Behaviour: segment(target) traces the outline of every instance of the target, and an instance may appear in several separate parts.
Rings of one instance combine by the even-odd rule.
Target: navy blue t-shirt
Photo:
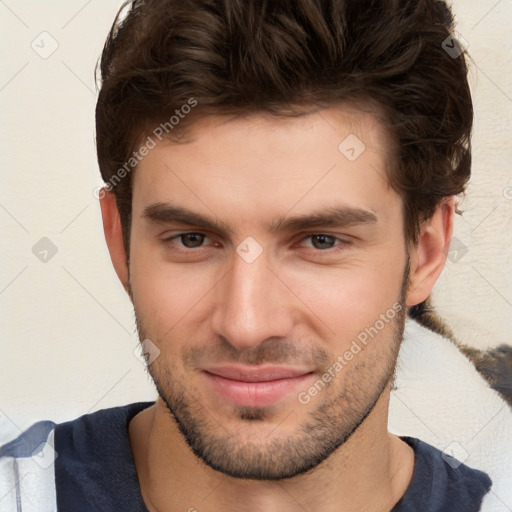
[[[142,499],[129,442],[128,423],[138,413],[154,403],[144,402],[102,410],[56,426],[55,431],[55,447],[58,457],[55,461],[55,475],[58,512],[147,512]],[[442,456],[442,452],[434,447],[415,438],[402,437],[415,451],[414,473],[410,484],[404,495],[391,512],[477,512],[480,508],[483,498],[492,485],[488,474],[461,464],[448,464]]]

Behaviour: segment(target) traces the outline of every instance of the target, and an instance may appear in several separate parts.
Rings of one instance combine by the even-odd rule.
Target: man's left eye
[[[324,234],[312,234],[305,236],[302,240],[302,242],[308,239],[311,239],[311,244],[313,249],[320,251],[325,251],[329,249],[341,250],[351,243],[346,240],[341,239],[332,235]]]
[[[316,249],[328,249],[332,247],[338,239],[333,236],[322,234],[316,234],[312,235],[309,235],[302,240],[311,239],[313,247]]]

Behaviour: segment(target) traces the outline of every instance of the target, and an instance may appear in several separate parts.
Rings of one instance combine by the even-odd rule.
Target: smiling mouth
[[[225,400],[237,406],[254,407],[263,407],[271,405],[290,395],[299,385],[303,386],[316,375],[312,370],[306,369],[279,367],[266,367],[254,368],[235,366],[225,366],[206,369],[201,372],[211,389]]]

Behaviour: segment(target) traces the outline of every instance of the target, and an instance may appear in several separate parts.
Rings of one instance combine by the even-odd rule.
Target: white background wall
[[[0,271],[0,437],[18,428],[24,429],[38,419],[67,420],[93,410],[143,400],[153,400],[156,395],[140,361],[133,353],[137,343],[132,307],[113,270],[103,236],[99,206],[92,190],[102,184],[96,161],[94,139],[94,112],[96,97],[93,71],[120,0],[72,0],[60,1],[0,0],[1,61],[0,80],[0,174],[0,221],[2,252]],[[512,140],[511,0],[456,0],[453,5],[459,22],[458,31],[468,43],[474,62],[470,75],[476,111],[473,176],[462,218],[456,217],[454,248],[433,296],[440,310],[462,341],[482,348],[512,342]],[[44,264],[31,251],[42,237],[48,237],[59,251]],[[44,55],[57,43],[58,49],[44,60],[30,45]]]

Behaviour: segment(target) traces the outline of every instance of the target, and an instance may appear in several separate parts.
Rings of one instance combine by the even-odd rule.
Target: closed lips
[[[244,382],[266,382],[285,379],[289,379],[303,376],[312,372],[310,369],[304,369],[284,367],[271,367],[257,368],[225,366],[221,367],[216,367],[208,368],[203,371],[226,379]]]

